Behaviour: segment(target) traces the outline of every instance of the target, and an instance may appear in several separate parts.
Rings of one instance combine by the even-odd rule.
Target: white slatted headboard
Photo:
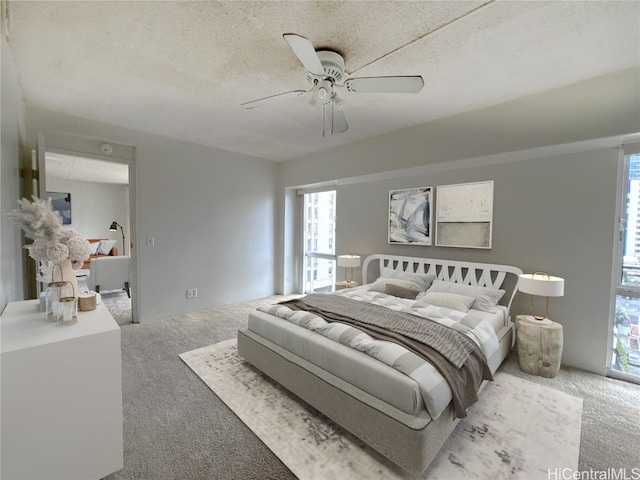
[[[440,280],[470,285],[505,289],[506,293],[500,303],[509,308],[517,290],[518,276],[523,273],[520,268],[512,266],[448,260],[390,255],[386,254],[373,254],[366,258],[362,266],[363,283],[368,283],[376,278],[383,267],[402,272],[425,274],[434,274]],[[369,272],[376,277],[369,280],[368,277]],[[508,279],[509,274],[514,275]]]

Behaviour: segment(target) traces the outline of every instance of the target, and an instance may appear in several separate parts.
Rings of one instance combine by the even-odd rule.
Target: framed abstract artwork
[[[388,243],[393,244],[420,245],[431,245],[432,203],[432,187],[427,187],[389,191],[388,238]]]
[[[480,182],[441,186],[437,186],[436,211],[436,246],[490,249],[492,245],[493,181]]]
[[[58,212],[62,218],[63,225],[71,225],[71,193],[51,192],[47,192],[47,196],[51,198],[53,210]]]

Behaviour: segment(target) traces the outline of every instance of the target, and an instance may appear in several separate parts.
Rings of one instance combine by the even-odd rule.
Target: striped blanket
[[[406,304],[390,309],[371,302],[366,303],[337,295],[313,294],[297,300],[293,300],[259,310],[284,319],[363,352],[389,365],[416,380],[420,388],[427,409],[432,417],[436,418],[453,398],[455,416],[466,417],[466,409],[477,400],[477,391],[482,381],[491,378],[485,355],[476,340],[487,336],[487,329],[495,336],[491,328],[472,318],[452,320],[442,313],[443,308],[431,313],[437,320],[422,318]],[[442,385],[446,380],[451,394],[442,396]],[[493,342],[482,341],[483,345],[490,350]],[[457,329],[448,328],[452,323],[459,324]]]

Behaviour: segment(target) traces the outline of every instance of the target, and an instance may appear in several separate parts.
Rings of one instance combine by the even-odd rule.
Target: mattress
[[[345,346],[323,336],[263,312],[256,311],[249,314],[248,329],[273,343],[346,381],[366,392],[408,414],[415,415],[425,407],[419,387],[416,381],[391,367],[361,352]],[[445,382],[444,388],[449,389]]]
[[[324,336],[265,312],[256,311],[249,315],[248,329],[299,357],[304,359],[407,414],[414,415],[426,408],[432,418],[436,418],[442,413],[452,400],[451,389],[442,375],[430,364],[423,365],[420,370],[420,384],[413,378],[367,354],[344,345]],[[472,312],[487,321],[496,332],[501,332],[504,328],[504,312],[500,310],[493,314],[485,312]],[[409,306],[414,302],[385,295],[377,295],[376,302],[387,303],[387,307],[400,308]]]

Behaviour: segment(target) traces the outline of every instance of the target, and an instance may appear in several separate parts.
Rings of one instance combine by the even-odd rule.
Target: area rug
[[[100,293],[101,300],[105,305],[113,317],[120,326],[132,323],[132,317],[131,300],[126,293],[126,292],[121,289],[120,290],[104,291]],[[85,292],[89,291],[87,283],[86,276],[82,276],[77,278],[78,286],[80,292]]]
[[[237,353],[236,338],[185,353],[179,356],[283,462],[300,479],[403,479],[456,480],[477,478],[498,479],[547,479],[556,472],[577,471],[578,464],[582,411],[582,399],[499,372],[483,391],[479,401],[470,408],[468,417],[460,422],[432,463],[422,475],[416,476],[407,473],[242,360]]]
[[[128,297],[127,293],[121,290],[101,292],[101,299],[113,317],[120,326],[132,323],[132,315],[131,298]]]

